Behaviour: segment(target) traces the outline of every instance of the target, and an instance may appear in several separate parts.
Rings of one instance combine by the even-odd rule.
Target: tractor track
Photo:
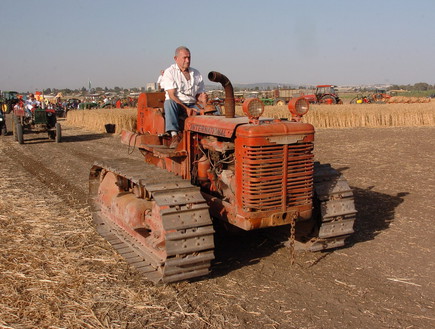
[[[11,146],[4,149],[4,154],[8,156],[14,163],[18,164],[37,179],[39,181],[53,191],[69,206],[73,208],[82,208],[87,205],[87,195],[84,190],[70,183],[70,179],[62,176],[50,169],[41,161],[36,160],[33,156],[28,156],[24,153]]]
[[[2,138],[4,154],[10,158],[16,164],[21,166],[43,184],[53,191],[69,206],[75,208],[88,207],[88,183],[89,171],[94,161],[99,158],[126,157],[140,157],[139,154],[128,154],[126,149],[117,138],[110,135],[99,134],[82,131],[78,132],[76,128],[62,127],[62,143],[56,143],[46,138],[41,138],[38,133],[26,133],[24,145],[18,144],[12,135],[12,115],[7,115],[9,135]]]
[[[199,189],[180,177],[139,160],[129,159],[115,159],[106,161],[96,161],[90,175],[90,200],[94,221],[98,232],[125,258],[127,262],[141,272],[149,280],[156,284],[174,282],[204,276],[210,272],[211,262],[214,258],[214,231],[207,204]],[[159,218],[154,218],[161,221],[164,232],[157,232],[165,237],[164,246],[154,247],[133,230],[122,228],[111,219],[111,210],[100,201],[99,194],[99,184],[106,171],[129,180],[134,184],[143,188],[160,210]],[[157,233],[152,231],[150,236]]]

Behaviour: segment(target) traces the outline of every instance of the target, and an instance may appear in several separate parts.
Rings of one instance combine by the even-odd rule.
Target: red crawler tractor
[[[210,81],[221,83],[225,90],[225,115],[213,115],[213,108],[207,108],[198,115],[188,116],[185,120],[182,140],[176,149],[169,148],[170,138],[164,132],[163,93],[145,93],[140,95],[138,102],[137,132],[123,132],[122,143],[139,148],[146,162],[126,158],[95,162],[90,173],[90,202],[97,229],[127,261],[143,273],[146,278],[156,283],[174,282],[208,274],[214,257],[214,222],[223,222],[225,227],[235,226],[244,230],[262,229],[267,227],[288,225],[290,232],[290,247],[296,242],[308,250],[316,251],[343,246],[347,237],[352,234],[356,211],[354,206],[353,193],[340,173],[327,165],[314,163],[314,126],[300,121],[310,105],[303,97],[293,99],[288,106],[292,114],[292,120],[261,118],[265,105],[258,99],[249,99],[242,104],[246,116],[236,116],[233,88],[228,78],[218,72],[210,72],[208,77]]]

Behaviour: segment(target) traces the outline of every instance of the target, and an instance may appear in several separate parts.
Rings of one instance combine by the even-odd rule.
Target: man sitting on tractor
[[[172,139],[169,148],[176,148],[181,138],[179,134],[182,129],[179,125],[178,119],[186,116],[192,108],[197,108],[196,104],[198,97],[202,94],[201,98],[206,97],[203,79],[199,71],[190,67],[191,55],[188,48],[181,46],[176,49],[174,58],[175,63],[165,70],[162,78],[161,85],[166,92],[164,107],[165,112],[166,132],[172,135]]]
[[[27,118],[32,116],[32,111],[35,107],[39,107],[40,105],[40,103],[35,97],[33,93],[29,94],[27,101],[26,99],[25,108]]]

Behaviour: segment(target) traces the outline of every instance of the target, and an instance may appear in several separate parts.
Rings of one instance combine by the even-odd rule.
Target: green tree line
[[[398,84],[393,85],[388,89],[392,90],[398,90],[417,91],[424,91],[433,90],[435,89],[435,85],[431,85],[427,83],[421,82],[417,83],[416,83],[413,85],[407,84],[409,85],[396,85]]]

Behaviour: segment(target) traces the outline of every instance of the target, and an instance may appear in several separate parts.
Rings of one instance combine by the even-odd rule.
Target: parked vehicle
[[[372,102],[372,101],[371,97],[365,95],[359,94],[350,100],[350,104],[368,104]]]
[[[272,98],[263,97],[259,99],[265,104],[263,105],[275,105],[275,100]]]
[[[310,103],[331,104],[343,104],[342,100],[339,97],[335,88],[337,86],[329,85],[317,85],[314,94],[306,95],[302,96]]]
[[[372,103],[385,103],[392,97],[386,90],[382,89],[376,89],[376,90],[368,96],[371,98]]]
[[[64,106],[67,113],[69,110],[73,110],[78,109],[79,105],[81,102],[81,100],[77,98],[71,98],[67,100]]]
[[[359,94],[358,95],[351,99],[350,104],[368,104],[373,103],[382,104],[387,102],[391,99],[391,95],[388,94],[385,90],[377,89],[367,95]]]
[[[276,89],[272,91],[274,102],[273,106],[274,105],[280,106],[285,105],[292,99],[295,97],[299,97],[299,95],[296,90],[292,89]]]

